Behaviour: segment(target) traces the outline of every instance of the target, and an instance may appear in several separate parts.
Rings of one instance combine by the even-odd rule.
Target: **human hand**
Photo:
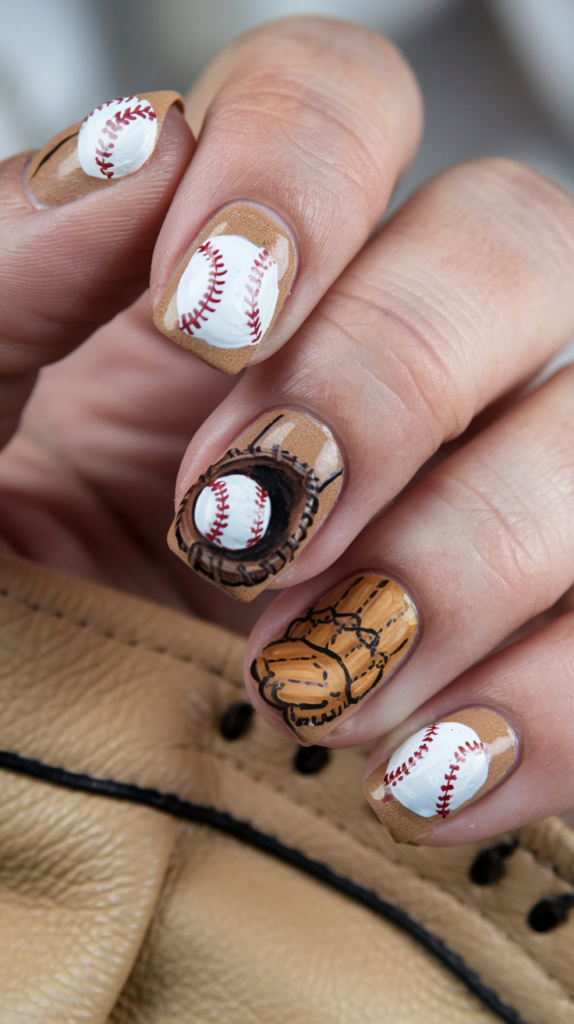
[[[179,328],[164,321],[177,281],[204,225],[228,204],[256,204],[290,246],[292,290],[236,386],[154,332],[145,296],[59,364],[44,371],[17,433],[0,460],[4,549],[184,607],[207,604],[206,587],[163,550],[163,524],[173,478],[189,435],[194,438],[181,464],[177,487],[180,527],[171,542],[209,568],[227,552],[197,535],[192,503],[185,496],[211,464],[215,480],[234,475],[221,454],[239,447],[245,478],[264,465],[270,491],[272,552],[262,549],[260,565],[293,536],[305,511],[314,519],[276,583],[288,588],[257,624],[248,645],[249,687],[262,714],[283,732],[294,728],[301,741],[348,745],[381,738],[370,765],[379,765],[412,733],[465,708],[487,708],[457,732],[478,749],[464,792],[474,799],[518,764],[510,779],[424,840],[447,845],[492,834],[569,806],[572,759],[567,712],[571,617],[553,612],[551,625],[492,658],[490,652],[527,621],[551,608],[572,584],[571,370],[564,371],[526,400],[516,393],[574,329],[574,216],[571,201],[557,186],[526,168],[504,161],[478,162],[447,171],[417,193],[371,242],[367,242],[417,144],[420,104],[411,74],[392,46],[357,26],[317,19],[293,19],[252,32],[217,59],[191,96],[192,123],[205,123],[195,157],[177,110],[168,115],[153,157],[136,175],[56,209],[35,210],[20,184],[24,157],[4,164],[4,382],[7,437],[38,367],[66,353],[143,289],[151,248],[177,186],[155,249],[151,292],[159,322],[173,338]],[[323,464],[315,476],[272,464],[273,447],[255,452],[249,430],[260,433],[273,421],[287,430],[273,442],[301,465],[310,450]],[[400,839],[427,831],[389,791],[374,801]],[[371,576],[367,624],[363,597],[322,597],[357,576]],[[250,568],[240,587],[243,599],[274,582],[278,562],[266,575]],[[334,609],[288,636],[286,630],[311,604]],[[417,483],[411,480],[439,448],[444,458]],[[325,664],[345,685],[324,692]],[[291,661],[280,663],[269,645],[280,637]],[[239,589],[219,571],[213,570],[228,592]],[[38,267],[44,248],[52,253],[50,267]],[[217,617],[232,620],[220,596]],[[540,663],[551,668],[539,686]],[[458,437],[457,451],[442,447]],[[313,657],[301,659],[301,642]]]

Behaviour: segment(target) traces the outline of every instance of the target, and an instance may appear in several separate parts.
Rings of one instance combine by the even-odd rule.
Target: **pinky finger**
[[[370,805],[396,841],[447,847],[477,841],[570,809],[574,802],[574,612],[469,670],[435,696],[379,742],[367,765],[363,789]]]

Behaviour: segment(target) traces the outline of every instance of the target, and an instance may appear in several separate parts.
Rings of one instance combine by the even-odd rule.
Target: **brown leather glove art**
[[[269,644],[252,664],[251,671],[259,686],[260,694],[267,703],[283,712],[284,719],[302,743],[316,744],[331,730],[343,714],[371,695],[381,681],[385,680],[411,649],[417,633],[418,617],[412,601],[397,582],[374,575],[366,575],[347,580],[318,605],[311,607],[305,616],[292,622],[283,637]]]
[[[170,548],[193,569],[237,600],[250,602],[282,572],[306,545],[334,507],[342,486],[343,464],[340,452],[331,431],[313,417],[293,409],[278,409],[261,416],[217,462],[206,470],[184,496],[168,535]],[[214,498],[213,518],[207,513],[203,503],[211,491]]]

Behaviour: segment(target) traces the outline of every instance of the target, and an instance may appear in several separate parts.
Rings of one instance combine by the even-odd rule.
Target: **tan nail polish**
[[[183,112],[184,106],[182,98],[177,92],[161,91],[122,98],[108,102],[92,111],[83,121],[69,127],[50,140],[33,158],[27,172],[26,182],[30,190],[41,203],[50,206],[62,205],[93,191],[108,187],[120,178],[134,173],[146,163],[155,149],[167,111],[175,103]]]
[[[285,721],[303,744],[320,743],[336,724],[370,696],[407,655],[417,634],[418,618],[413,603],[400,585],[379,575],[369,574],[354,577],[342,584],[311,607],[305,616],[291,622],[284,635],[266,646],[251,668],[262,698],[273,707],[282,711]]]
[[[396,842],[405,843],[435,827],[463,808],[476,801],[502,780],[516,762],[518,751],[517,737],[511,727],[501,715],[487,708],[470,708],[455,713],[418,731],[402,744],[390,758],[372,772],[363,784],[364,793],[370,805]]]
[[[193,242],[182,263],[170,281],[155,310],[154,322],[162,333],[218,370],[231,375],[242,369],[272,328],[291,288],[296,268],[296,255],[290,235],[280,223],[258,206],[244,202],[237,202],[224,208],[212,218]]]
[[[343,464],[340,452],[331,432],[326,426],[307,414],[289,409],[278,409],[261,416],[186,493],[168,535],[169,546],[198,573],[205,576],[231,596],[242,601],[250,601],[269,585],[306,545],[334,506],[342,486]]]

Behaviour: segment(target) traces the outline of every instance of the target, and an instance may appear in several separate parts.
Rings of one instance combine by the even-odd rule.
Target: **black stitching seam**
[[[474,994],[506,1024],[528,1024],[513,1008],[504,1003],[494,991],[484,984],[477,973],[465,963],[461,957],[443,943],[441,939],[429,931],[398,907],[380,898],[373,892],[334,872],[326,865],[309,857],[298,849],[287,846],[274,837],[262,832],[246,822],[235,819],[227,813],[183,800],[175,795],[109,779],[102,779],[52,766],[8,751],[0,751],[0,766],[10,771],[73,790],[147,806],[182,819],[211,826],[277,858],[305,872],[350,897],[399,927],[421,944],[468,987]]]
[[[220,668],[200,659],[189,656],[177,654],[162,646],[155,646],[146,644],[135,638],[129,639],[113,632],[99,629],[87,620],[75,619],[63,612],[59,612],[48,609],[39,604],[30,602],[15,595],[6,588],[0,588],[0,596],[26,608],[33,612],[42,614],[60,621],[64,621],[78,628],[87,630],[104,639],[119,643],[125,646],[168,657],[173,660],[182,663],[196,666],[222,679],[235,688],[244,691],[243,681],[232,679]]]

